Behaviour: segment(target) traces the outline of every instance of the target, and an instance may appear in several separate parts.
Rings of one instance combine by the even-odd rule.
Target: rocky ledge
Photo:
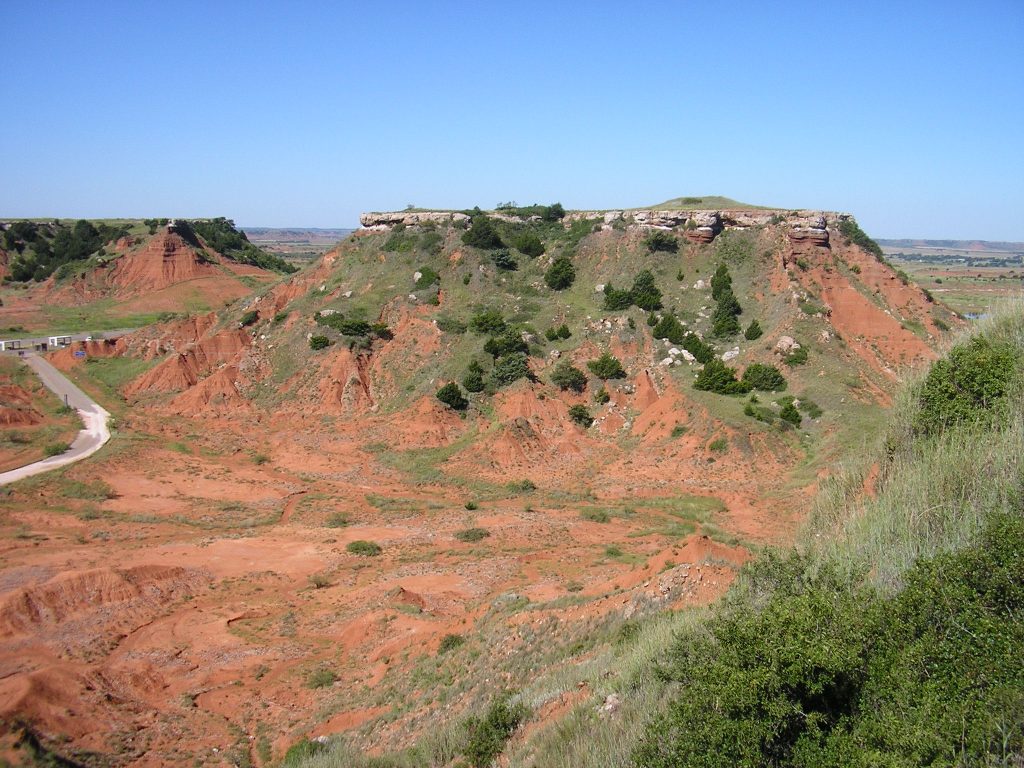
[[[681,229],[686,237],[695,242],[709,243],[725,229],[743,229],[773,225],[786,227],[790,238],[795,244],[829,247],[829,229],[838,227],[841,222],[851,218],[850,214],[823,211],[767,209],[724,209],[720,210],[654,209],[626,209],[606,211],[569,211],[561,221],[566,227],[579,220],[593,220],[605,228],[628,228],[668,230]],[[360,223],[365,230],[388,230],[397,225],[414,226],[429,223],[447,225],[468,221],[469,217],[466,213],[446,211],[404,211],[400,212],[373,212],[360,214]],[[500,212],[488,212],[489,216],[506,220],[523,220]]]

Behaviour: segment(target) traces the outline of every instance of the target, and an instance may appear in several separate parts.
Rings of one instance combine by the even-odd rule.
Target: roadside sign
[[[75,358],[85,358],[87,353],[83,350],[77,350],[73,353]]]

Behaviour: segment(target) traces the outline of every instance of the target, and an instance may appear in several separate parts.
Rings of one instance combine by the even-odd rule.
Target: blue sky
[[[571,209],[639,206],[681,195],[719,194],[759,204],[849,210],[873,236],[1024,240],[1024,2],[891,2],[615,3],[371,3],[93,2],[4,3],[0,8],[0,83],[6,107],[0,131],[3,153],[0,216],[229,216],[241,225],[354,226],[360,211],[419,206],[450,207],[560,201]]]

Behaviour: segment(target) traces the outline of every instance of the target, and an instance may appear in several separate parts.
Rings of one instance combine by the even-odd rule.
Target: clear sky
[[[278,2],[89,2],[0,2],[0,88],[6,106],[0,126],[0,216],[123,217],[226,215],[242,225],[354,227],[359,211],[405,207],[492,207],[500,201],[561,202],[569,208],[633,207],[684,195],[719,194],[758,204],[851,211],[874,236],[1024,240],[1024,2],[692,2]]]

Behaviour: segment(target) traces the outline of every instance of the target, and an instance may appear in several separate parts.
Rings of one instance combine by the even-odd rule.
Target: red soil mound
[[[16,385],[0,385],[0,426],[27,426],[37,424],[42,421],[42,414],[31,406],[32,398],[31,394],[21,387]]]
[[[239,355],[251,342],[251,335],[243,329],[223,331],[204,338],[178,354],[172,356],[154,368],[128,384],[125,388],[125,395],[132,396],[153,392],[172,392],[185,390],[197,384],[201,378],[209,373],[218,365],[235,361]]]

